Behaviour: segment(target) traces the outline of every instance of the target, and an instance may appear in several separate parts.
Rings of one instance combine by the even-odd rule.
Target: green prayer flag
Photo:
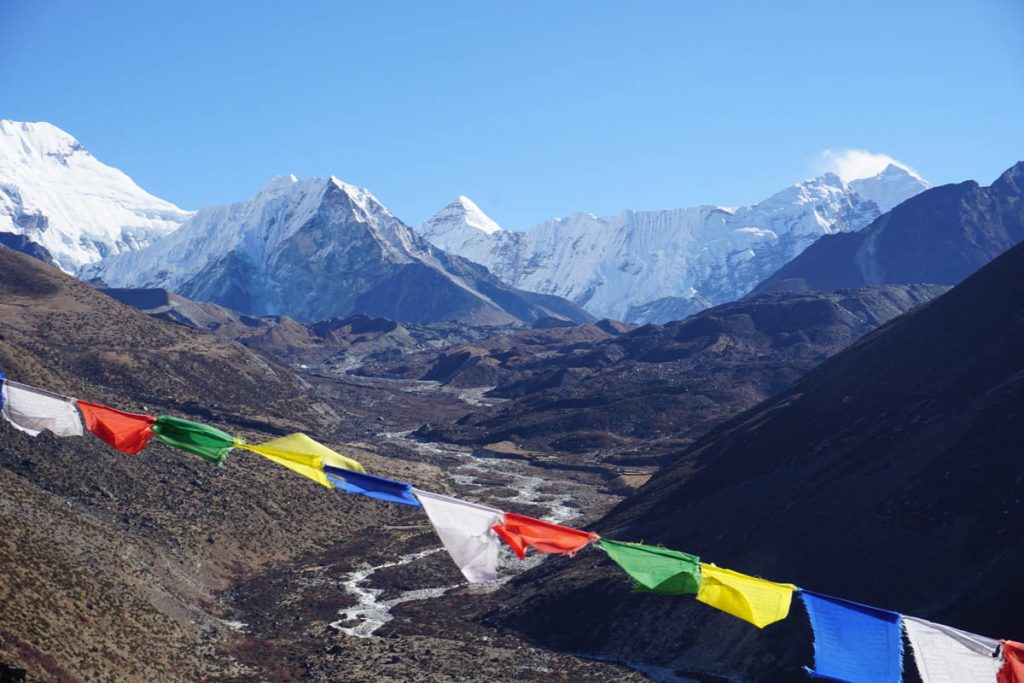
[[[158,438],[169,445],[195,454],[216,464],[221,465],[227,452],[233,448],[235,441],[232,436],[216,428],[180,418],[162,415],[156,419],[152,429]]]
[[[634,543],[619,542],[602,538],[597,543],[632,579],[637,590],[672,595],[697,593],[700,586],[700,577],[699,558],[693,555],[664,548]]]

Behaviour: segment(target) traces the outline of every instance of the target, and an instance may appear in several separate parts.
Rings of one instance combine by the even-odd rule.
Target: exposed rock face
[[[367,191],[332,178],[297,180],[293,177],[276,178],[248,202],[202,209],[183,228],[143,251],[113,257],[83,271],[83,277],[97,279],[113,287],[166,288],[195,300],[211,302],[253,315],[285,315],[305,322],[358,313],[417,323],[456,320],[478,324],[529,322],[548,316],[583,321],[591,319],[587,313],[559,297],[522,292],[500,282],[480,266],[442,252],[413,233]]]
[[[0,246],[24,253],[48,264],[56,265],[51,253],[44,247],[32,241],[24,235],[0,232]]]
[[[858,232],[824,237],[755,288],[754,293],[782,290],[813,290],[818,291],[883,284],[902,284],[926,282],[954,285],[1024,238],[1024,161],[1004,172],[990,187],[981,187],[974,181],[932,188],[903,203]]]
[[[418,227],[419,232],[438,247],[481,264],[509,284],[525,290],[557,295],[573,301],[595,315],[637,323],[674,321],[701,309],[738,299],[821,236],[860,229],[898,203],[929,187],[925,181],[903,168],[892,165],[876,176],[845,182],[833,173],[794,185],[757,204],[738,208],[707,206],[660,211],[624,211],[617,215],[601,217],[583,213],[548,221],[522,232],[502,230],[467,198],[461,198]]]
[[[1012,638],[1024,633],[1024,542],[1017,530],[1024,508],[1019,479],[1020,445],[1024,437],[1024,314],[1024,246],[1019,244],[943,296],[895,320],[822,364],[787,390],[707,434],[595,527],[608,538],[645,541],[692,552],[715,564],[994,636]],[[755,681],[798,680],[806,677],[798,668],[810,661],[811,634],[798,604],[787,620],[762,631],[691,600],[633,594],[605,560],[597,556],[569,567],[541,567],[506,591],[512,606],[493,615],[502,622],[515,624],[549,645]]]
[[[947,290],[940,286],[897,286],[831,293],[771,294],[713,308],[679,322],[602,331],[600,323],[544,335],[525,332],[450,349],[436,358],[404,359],[404,366],[417,365],[423,377],[462,386],[488,386],[487,396],[512,400],[473,412],[452,425],[434,426],[421,433],[431,438],[475,445],[508,440],[539,451],[561,451],[571,458],[619,459],[632,463],[651,462],[676,451],[710,427],[780,391],[817,364],[880,325]]]

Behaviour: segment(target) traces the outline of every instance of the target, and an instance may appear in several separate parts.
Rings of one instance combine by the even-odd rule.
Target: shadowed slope
[[[1017,246],[940,298],[893,321],[818,367],[788,390],[709,433],[596,526],[598,531],[612,538],[658,543],[697,554],[719,565],[939,621],[987,635],[1019,639],[1024,633],[1024,543],[1016,529],[1024,512],[1020,461],[1024,430],[1024,246]],[[784,623],[763,632],[690,600],[633,595],[597,556],[569,567],[547,566],[519,581],[512,607],[495,615],[549,644],[757,680],[801,679],[798,666],[808,662],[810,637],[800,608]]]

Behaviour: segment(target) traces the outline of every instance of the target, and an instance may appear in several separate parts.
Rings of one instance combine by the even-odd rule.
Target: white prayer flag
[[[82,436],[84,432],[79,412],[74,404],[74,399],[43,391],[5,379],[2,390],[2,414],[14,427],[33,436],[36,436],[46,428],[58,436]]]
[[[912,647],[914,658],[922,680],[926,683],[995,683],[997,673],[1003,662],[996,655],[1000,643],[992,639],[913,617],[903,616],[903,623]]]
[[[474,583],[490,581],[497,578],[499,539],[492,527],[502,521],[504,513],[496,509],[417,489],[413,489],[435,530],[452,559],[469,582]]]

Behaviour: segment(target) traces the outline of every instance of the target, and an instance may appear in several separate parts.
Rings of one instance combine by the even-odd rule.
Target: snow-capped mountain
[[[113,287],[155,287],[168,289],[193,299],[212,302],[251,314],[287,315],[304,321],[361,313],[411,322],[457,319],[469,322],[495,324],[555,317],[581,321],[592,319],[583,310],[558,297],[522,292],[506,285],[478,265],[435,248],[400,221],[368,191],[333,178],[297,180],[293,175],[276,178],[248,201],[201,209],[177,231],[144,249],[107,258],[82,270],[80,277],[98,279]]]
[[[483,265],[504,281],[525,290],[565,297],[597,316],[633,322],[660,322],[681,318],[704,308],[740,298],[824,234],[861,229],[884,212],[930,185],[907,169],[892,164],[875,177],[845,181],[832,172],[787,188],[757,204],[738,208],[707,206],[661,211],[625,211],[605,218],[583,213],[545,222],[523,232],[501,230],[468,199],[461,198],[418,227],[418,231],[435,246]]]
[[[0,235],[9,234],[4,242],[14,242],[13,236],[23,236],[21,243],[42,246],[58,266],[69,273],[109,255],[141,248],[178,228],[191,214],[144,191],[122,172],[98,161],[75,138],[49,123],[24,123],[0,119]]]

